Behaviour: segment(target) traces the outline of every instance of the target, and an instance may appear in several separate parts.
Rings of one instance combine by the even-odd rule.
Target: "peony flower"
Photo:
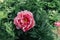
[[[35,26],[35,21],[33,17],[33,14],[29,11],[25,10],[25,11],[18,12],[17,16],[14,18],[14,24],[15,24],[17,29],[21,29],[25,32],[29,30]]]
[[[54,26],[60,27],[60,21],[58,21],[54,23],[56,25]]]
[[[60,33],[60,21],[58,21],[54,23],[55,25],[56,27],[57,25],[57,34],[59,37]]]

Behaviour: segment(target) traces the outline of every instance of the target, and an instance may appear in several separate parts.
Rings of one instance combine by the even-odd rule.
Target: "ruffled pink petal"
[[[56,25],[54,26],[60,27],[60,21],[53,23]]]

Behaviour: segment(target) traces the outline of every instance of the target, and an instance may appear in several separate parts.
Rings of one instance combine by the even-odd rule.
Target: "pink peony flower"
[[[60,27],[60,21],[58,21],[54,23],[56,25],[54,26]]]
[[[14,24],[15,24],[17,29],[21,29],[25,32],[29,30],[35,26],[35,21],[33,17],[33,14],[29,11],[25,10],[25,11],[18,12],[17,16],[14,18]]]

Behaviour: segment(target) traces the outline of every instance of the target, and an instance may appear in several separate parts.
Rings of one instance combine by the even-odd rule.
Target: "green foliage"
[[[2,19],[7,18],[7,14],[6,14],[2,11],[0,11],[0,19]]]
[[[54,31],[52,30],[56,30],[53,28],[55,28],[53,24],[55,23],[53,22],[60,20],[60,0],[0,0],[0,40],[57,40],[56,34],[52,32]],[[25,33],[21,30],[19,29],[20,30],[16,29],[16,27],[13,22],[13,21],[15,17],[19,11],[23,11],[21,10],[27,10],[32,12],[33,13],[36,24],[35,27],[30,30],[29,31]]]
[[[54,10],[50,10],[48,11],[49,13],[49,18],[52,20],[57,20],[58,16],[57,18],[58,12]]]
[[[6,28],[6,32],[10,35],[14,37],[15,36],[13,31],[14,29],[12,27],[12,23],[11,22],[9,23],[4,23],[4,25]]]

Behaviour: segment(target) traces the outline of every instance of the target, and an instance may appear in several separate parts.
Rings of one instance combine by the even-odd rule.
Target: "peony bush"
[[[0,0],[0,40],[60,40],[57,33],[58,31],[60,33],[57,29],[57,26],[60,31],[59,27],[60,25],[60,24],[59,20],[60,22],[60,0]]]

